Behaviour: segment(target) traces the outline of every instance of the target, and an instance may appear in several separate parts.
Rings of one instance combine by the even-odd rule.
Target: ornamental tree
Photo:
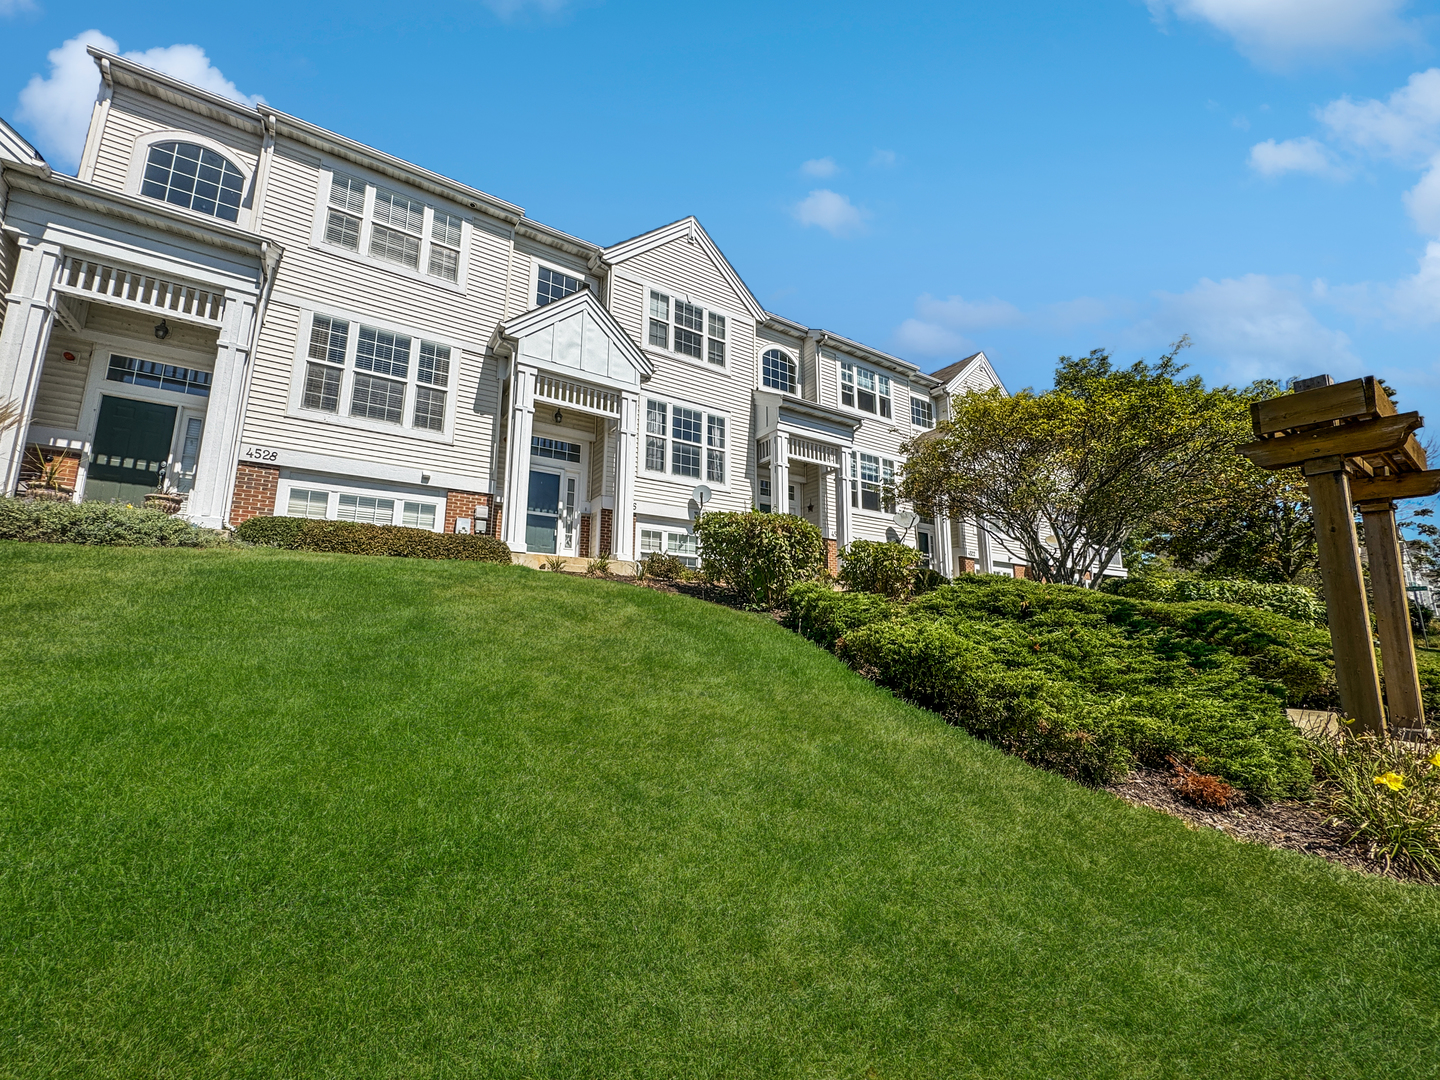
[[[1053,390],[1038,394],[1028,389],[1008,398],[998,388],[953,399],[952,417],[906,445],[907,458],[898,493],[922,512],[978,520],[1019,542],[1036,578],[1050,582],[1096,586],[1101,572],[1127,544],[1173,523],[1182,507],[1217,486],[1235,456],[1235,445],[1249,438],[1248,397],[1227,387],[1207,389],[1198,376],[1181,380],[1177,354],[1190,343],[1184,337],[1152,365],[1142,360],[1126,368],[1116,367],[1102,349],[1080,358],[1060,357]]]

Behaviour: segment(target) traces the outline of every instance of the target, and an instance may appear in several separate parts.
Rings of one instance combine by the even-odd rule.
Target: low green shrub
[[[810,522],[793,515],[752,512],[714,512],[701,515],[696,528],[702,555],[702,571],[708,581],[726,584],[748,605],[766,608],[779,607],[793,584],[815,578],[825,565],[825,545],[819,529]]]
[[[285,548],[297,548],[300,531],[308,521],[304,518],[283,516],[257,516],[246,519],[235,530],[236,539],[258,546]]]
[[[313,552],[453,560],[483,561],[509,564],[512,560],[508,547],[497,538],[483,535],[447,534],[401,526],[385,526],[343,521],[256,517],[248,519],[236,529],[237,538],[247,542]]]
[[[1213,605],[1166,605],[1007,578],[967,576],[904,604],[863,593],[837,594],[809,584],[791,589],[788,624],[881,684],[1030,762],[1094,784],[1115,778],[1136,761],[1164,769],[1171,756],[1263,797],[1304,794],[1312,773],[1303,742],[1282,711],[1288,699],[1321,696],[1329,674],[1317,638],[1328,644],[1326,633],[1267,612]]]
[[[671,582],[688,578],[689,569],[680,558],[672,554],[660,552],[651,552],[637,565],[638,576],[650,580]]]
[[[160,511],[111,503],[32,500],[5,497],[0,499],[0,539],[53,543],[146,547],[207,547],[225,542],[221,535]]]
[[[1431,881],[1440,881],[1440,742],[1411,742],[1345,734],[1337,738],[1319,737],[1311,743],[1317,770],[1321,774],[1320,802],[1353,831],[1347,842],[1365,841],[1387,866],[1396,864]]]
[[[1268,611],[1317,626],[1327,626],[1327,617],[1324,601],[1311,589],[1297,585],[1236,580],[1148,576],[1119,583],[1114,590],[1117,594],[1137,599],[1167,602],[1207,601],[1246,606]]]
[[[916,549],[899,543],[869,541],[857,538],[844,548],[838,579],[846,589],[876,594],[892,599],[904,599],[916,592],[916,574],[921,569],[922,553]]]

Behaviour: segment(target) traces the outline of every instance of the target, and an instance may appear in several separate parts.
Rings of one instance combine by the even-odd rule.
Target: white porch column
[[[935,550],[932,557],[932,566],[946,577],[953,577],[955,573],[952,552],[950,522],[948,518],[936,515],[934,519],[932,534]]]
[[[634,536],[635,482],[638,463],[637,459],[639,395],[623,394],[621,398],[621,416],[616,428],[616,441],[615,505],[613,514],[611,546],[613,558],[630,562],[636,558]]]
[[[837,534],[833,514],[835,469],[823,467],[819,470],[820,479],[818,497],[818,505],[822,536],[826,539],[835,539]]]
[[[186,515],[197,524],[210,528],[220,528],[228,523],[236,476],[252,360],[250,348],[257,301],[256,296],[227,291],[222,327],[219,333],[215,365],[193,488]]]
[[[27,432],[54,319],[54,284],[62,262],[62,250],[54,244],[22,244],[17,263],[13,292],[4,297],[6,312],[0,339],[0,404],[13,403],[20,412],[16,424],[0,433],[0,493],[12,494],[18,482]]]
[[[789,483],[788,451],[789,449],[788,438],[784,433],[777,430],[772,437],[771,475],[772,501],[772,513],[789,513],[788,491]]]
[[[983,521],[976,518],[975,525],[977,544],[977,572],[987,574],[994,572],[993,557],[989,534]]]
[[[508,426],[505,497],[502,519],[502,539],[513,552],[522,553],[527,551],[525,522],[528,495],[529,465],[534,415],[534,393],[536,369],[529,366],[516,364],[512,381],[510,412]]]
[[[842,452],[842,468],[836,473],[834,489],[835,495],[837,537],[837,547],[842,551],[852,540],[851,518],[851,509],[848,496],[848,486],[845,467],[846,454]]]

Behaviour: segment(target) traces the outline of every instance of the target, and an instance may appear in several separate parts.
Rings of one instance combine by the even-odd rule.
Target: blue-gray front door
[[[554,555],[557,551],[557,533],[560,514],[560,494],[561,478],[559,474],[533,469],[530,473],[527,503],[526,536],[526,547],[529,552]]]

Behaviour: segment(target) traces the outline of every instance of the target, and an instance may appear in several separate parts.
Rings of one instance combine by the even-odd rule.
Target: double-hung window
[[[676,477],[699,479],[724,484],[726,476],[726,417],[689,406],[655,399],[646,399],[645,470],[655,473],[667,473]]]
[[[578,278],[541,266],[537,273],[536,306],[544,306],[578,292],[582,284]]]
[[[658,527],[641,527],[640,532],[640,554],[642,558],[651,554],[668,553],[679,558],[692,568],[699,564],[698,539],[693,533]]]
[[[400,193],[379,188],[359,178],[336,173],[331,178],[322,235],[324,243],[394,265],[447,282],[460,283],[464,229],[463,218]]]
[[[889,377],[856,364],[841,362],[841,404],[887,418],[892,417],[891,382]]]
[[[776,389],[786,393],[796,393],[798,388],[794,361],[780,349],[769,349],[762,356],[762,383],[764,387]]]
[[[894,512],[893,490],[895,470],[895,461],[868,454],[851,452],[850,459],[851,506],[866,510]]]
[[[652,288],[648,293],[648,344],[697,360],[703,359],[716,366],[722,367],[726,364],[727,319],[724,315]]]
[[[925,429],[933,428],[935,422],[933,401],[912,396],[911,401],[911,417],[913,426]]]
[[[350,417],[431,432],[444,432],[447,424],[451,370],[451,348],[446,345],[317,313],[311,316],[299,405],[304,410]]]

